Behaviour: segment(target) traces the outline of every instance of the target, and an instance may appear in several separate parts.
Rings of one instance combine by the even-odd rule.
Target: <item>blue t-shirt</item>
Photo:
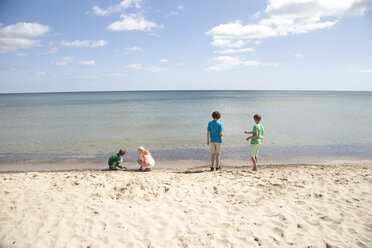
[[[207,131],[210,132],[210,142],[213,143],[222,143],[222,137],[220,136],[220,132],[224,131],[224,129],[222,123],[218,121],[212,120],[214,121],[209,122],[208,125]]]

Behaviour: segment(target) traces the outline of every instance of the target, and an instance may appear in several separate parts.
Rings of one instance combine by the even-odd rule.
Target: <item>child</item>
[[[212,113],[212,115],[213,121],[212,121],[208,123],[207,132],[207,145],[209,145],[210,143],[211,149],[211,171],[213,171],[214,169],[214,161],[216,161],[216,165],[215,169],[220,170],[221,168],[219,164],[220,160],[220,156],[222,143],[222,139],[224,128],[222,123],[217,120],[221,118],[220,112],[216,111]]]
[[[151,155],[149,151],[145,150],[144,147],[140,146],[139,148],[138,146],[139,159],[136,161],[141,165],[139,169],[139,170],[144,171],[151,171],[152,167],[154,167],[155,163],[155,161]]]
[[[260,122],[262,117],[260,114],[255,114],[253,118],[256,124],[255,126],[254,124],[253,131],[251,132],[245,131],[246,134],[253,134],[245,140],[249,141],[251,138],[250,155],[253,165],[253,171],[257,171],[257,163],[258,159],[257,159],[260,147],[261,146],[264,134],[264,130],[263,126]]]
[[[123,168],[126,169],[126,167],[121,166],[120,163],[123,162],[123,158],[121,158],[125,155],[126,151],[125,149],[120,149],[118,153],[115,153],[111,155],[108,161],[108,165],[110,170],[117,170],[117,167],[123,169]]]

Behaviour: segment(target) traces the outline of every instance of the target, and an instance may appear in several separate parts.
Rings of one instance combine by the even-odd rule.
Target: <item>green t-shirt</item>
[[[121,158],[118,153],[115,153],[111,155],[108,161],[109,168],[110,166],[111,168],[116,161],[118,163],[116,164],[119,168],[123,168],[118,164],[121,162]]]
[[[264,134],[264,130],[263,125],[259,123],[259,124],[254,125],[252,133],[252,135],[255,135],[256,132],[258,132],[258,137],[253,139],[251,139],[251,144],[258,144],[262,143],[263,138]]]

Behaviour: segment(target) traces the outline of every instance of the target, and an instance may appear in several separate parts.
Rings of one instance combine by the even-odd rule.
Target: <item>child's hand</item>
[[[249,141],[250,139],[250,137],[249,137],[245,140]]]

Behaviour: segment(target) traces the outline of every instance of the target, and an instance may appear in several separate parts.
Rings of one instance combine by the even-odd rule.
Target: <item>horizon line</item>
[[[263,89],[255,90],[233,89],[192,89],[186,90],[182,89],[178,90],[153,90],[149,89],[151,90],[117,90],[119,91],[113,90],[102,90],[80,91],[49,91],[41,92],[43,91],[37,92],[39,91],[23,92],[0,92],[0,95],[15,94],[52,94],[75,93],[109,93],[132,92],[177,92],[186,91],[190,92],[205,91],[249,91],[255,92],[253,91],[282,92],[372,92],[372,90],[314,90],[296,89],[292,89],[276,90],[278,89],[271,90]]]

